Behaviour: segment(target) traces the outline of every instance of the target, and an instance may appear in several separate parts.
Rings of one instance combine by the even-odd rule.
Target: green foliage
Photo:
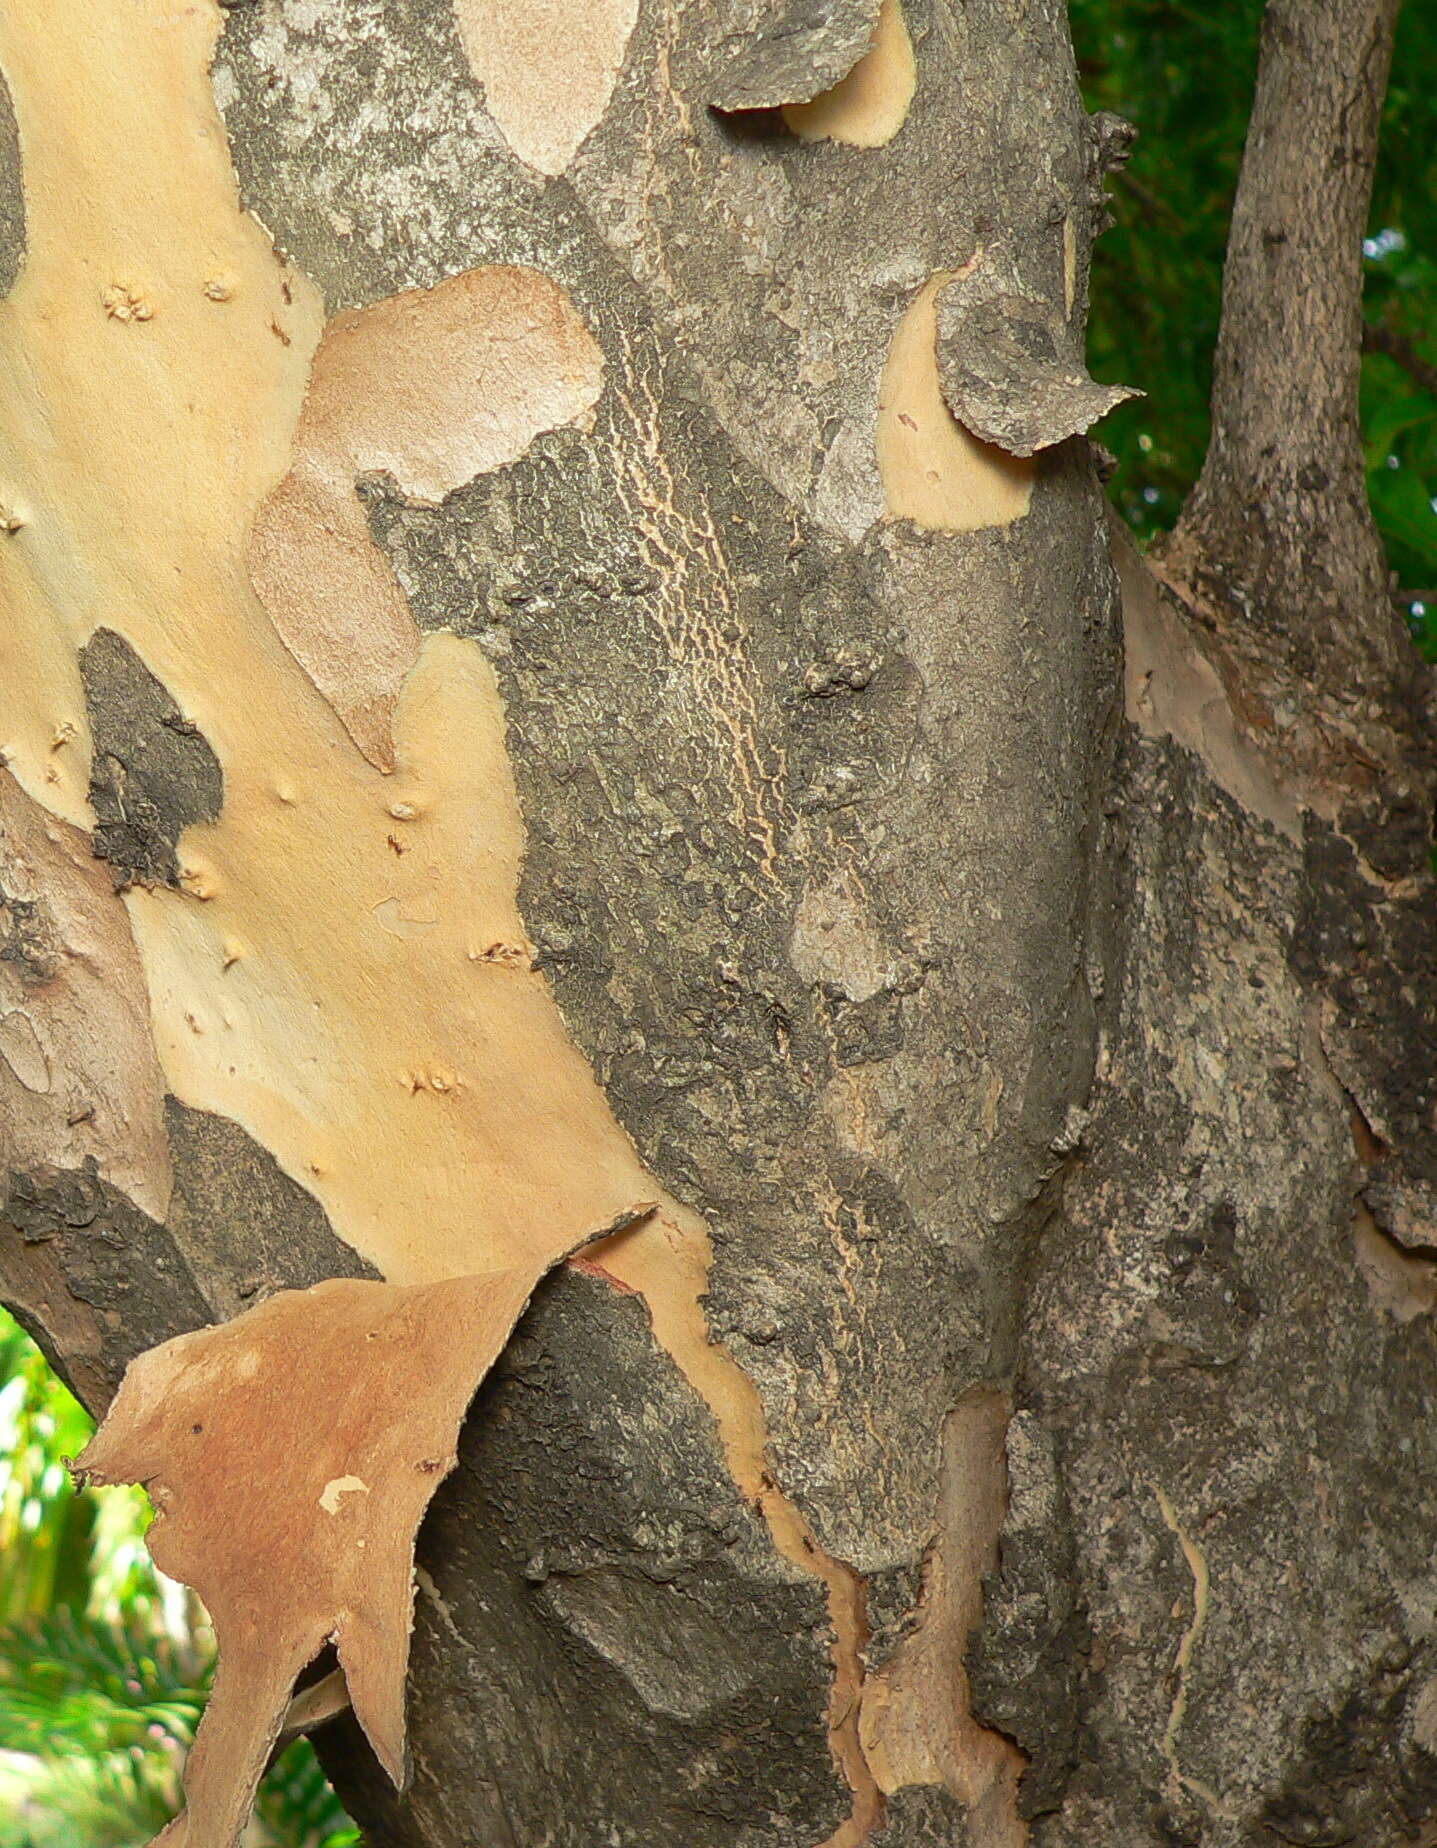
[[[1117,223],[1097,244],[1094,260],[1090,349],[1095,376],[1137,385],[1149,394],[1113,412],[1098,434],[1120,459],[1112,492],[1141,540],[1171,527],[1199,470],[1207,443],[1211,360],[1217,333],[1224,247],[1255,77],[1261,4],[1253,0],[1208,7],[1176,0],[1070,0],[1083,89],[1090,107],[1111,109],[1138,125],[1139,136],[1129,168],[1110,182]],[[1430,11],[1410,4],[1401,12],[1367,246],[1366,320],[1399,343],[1406,359],[1437,369],[1437,25]],[[1398,582],[1410,594],[1437,588],[1437,393],[1385,353],[1373,352],[1363,362],[1362,408],[1371,501]],[[1437,597],[1415,597],[1414,628],[1428,655],[1437,660]]]
[[[25,1616],[84,1604],[88,1596],[90,1557],[96,1511],[92,1499],[76,1494],[62,1460],[84,1445],[91,1423],[71,1395],[53,1382],[45,1361],[19,1327],[7,1316],[0,1320],[0,1477],[0,1623],[11,1623]]]
[[[178,1639],[156,1629],[149,1612],[127,1612],[110,1619],[63,1610],[0,1631],[5,1666],[0,1671],[0,1733],[9,1749],[40,1756],[55,1750],[93,1756],[140,1747],[160,1733],[186,1744],[193,1735],[209,1678],[208,1651],[189,1636]]]
[[[158,1575],[142,1543],[149,1507],[139,1490],[75,1491],[63,1462],[87,1441],[92,1423],[19,1327],[0,1312],[0,1848],[136,1848],[156,1833],[180,1805],[180,1768],[201,1712],[213,1665],[213,1640],[198,1600]],[[263,1785],[252,1837],[254,1848],[347,1848],[358,1841],[306,1741],[297,1741],[280,1756]]]
[[[0,1825],[0,1848],[55,1848],[82,1843],[88,1848],[131,1848],[161,1828],[180,1800],[179,1767],[200,1715],[208,1666],[204,1653],[156,1631],[144,1609],[109,1619],[65,1610],[0,1630],[0,1739],[4,1749],[0,1788],[8,1798]]]
[[[261,1788],[255,1816],[261,1839],[277,1848],[352,1848],[361,1841],[359,1831],[343,1817],[331,1788],[307,1740],[297,1740],[278,1758]]]

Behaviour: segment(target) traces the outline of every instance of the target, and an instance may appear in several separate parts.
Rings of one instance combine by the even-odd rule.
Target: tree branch
[[[1256,96],[1233,210],[1214,372],[1212,436],[1203,471],[1179,525],[1173,556],[1260,646],[1298,676],[1345,700],[1392,689],[1410,673],[1410,652],[1389,595],[1383,550],[1367,504],[1358,414],[1363,246],[1398,0],[1269,0],[1264,20]]]
[[[1392,330],[1368,322],[1363,329],[1363,348],[1365,352],[1382,354],[1393,360],[1421,390],[1437,396],[1437,366],[1424,359],[1410,340]]]

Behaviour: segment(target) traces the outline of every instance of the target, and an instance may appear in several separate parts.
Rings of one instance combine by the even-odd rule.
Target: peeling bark
[[[1065,249],[1064,309],[1024,293],[1004,252],[982,250],[942,288],[938,311],[938,363],[945,399],[953,415],[973,434],[1018,456],[1027,456],[1082,432],[1134,393],[1129,387],[1099,384],[1088,377],[1081,352],[1066,321],[1071,295]]]
[[[258,1780],[279,1734],[297,1677],[328,1642],[336,1648],[350,1704],[381,1764],[397,1785],[405,1775],[404,1681],[409,1649],[415,1531],[434,1491],[455,1463],[454,1446],[464,1409],[513,1327],[531,1286],[525,1273],[506,1272],[409,1288],[363,1281],[330,1281],[303,1292],[282,1292],[227,1324],[181,1336],[147,1352],[129,1370],[103,1425],[74,1464],[79,1481],[143,1483],[156,1508],[146,1542],[160,1568],[200,1592],[215,1630],[219,1653],[214,1686],[185,1770],[186,1809],[160,1840],[233,1848],[243,1837]]]
[[[784,125],[802,141],[829,141],[860,148],[879,148],[894,139],[906,121],[916,85],[916,68],[910,33],[900,0],[882,0],[867,49],[846,75],[805,102],[792,100],[802,92],[789,85],[782,111]]]
[[[419,655],[419,635],[402,593],[372,543],[356,485],[363,478],[384,477],[411,503],[434,505],[478,475],[514,462],[539,434],[591,411],[602,384],[602,356],[561,290],[535,271],[492,267],[462,273],[428,291],[410,291],[332,320],[315,355],[290,472],[261,508],[250,543],[251,579],[279,633],[368,760],[384,772],[395,770],[393,723],[402,685]]]
[[[1089,249],[1126,125],[1084,115],[1057,4],[605,5],[583,35],[497,0],[272,0],[231,10],[56,5],[0,18],[25,209],[0,212],[20,272],[0,324],[11,376],[0,563],[17,672],[0,692],[6,1191],[0,1283],[99,1410],[133,1360],[93,1466],[175,1482],[156,1546],[223,1614],[224,1678],[189,1776],[192,1836],[232,1839],[269,1744],[307,1722],[355,1813],[386,1844],[622,1841],[630,1848],[886,1848],[1407,1838],[1437,1810],[1430,1423],[1434,1029],[1426,680],[1386,630],[1346,686],[1333,600],[1317,673],[1285,616],[1249,622],[1200,508],[1156,570],[1112,544],[1082,427],[1115,397],[1080,369]],[[336,1535],[380,1539],[374,1446],[402,1446],[420,1386],[451,1474],[419,1535],[406,1788],[399,1792],[413,1530],[436,1482],[412,1477],[389,1526],[379,1682],[342,1645],[357,1581]],[[296,1673],[336,1629],[365,1740],[326,1700],[285,1714]],[[430,1304],[373,1370],[336,1305]],[[351,1410],[253,1465],[255,1418],[284,1434],[331,1380]],[[256,1327],[280,1330],[275,1416],[233,1381]],[[452,1338],[496,1271],[513,1289],[472,1342]],[[535,1296],[454,1443],[462,1407],[531,1290]],[[1265,570],[1305,514],[1245,534]],[[1326,595],[1338,578],[1300,549],[1281,568]],[[1332,95],[1375,83],[1333,56]]]
[[[688,5],[679,41],[691,88],[700,87],[701,100],[724,111],[749,110],[807,103],[847,78],[871,45],[880,10],[878,0],[736,0],[721,0],[715,5]]]
[[[8,771],[0,768],[0,1103],[3,1107],[3,1165],[13,1173],[38,1164],[78,1169],[88,1166],[119,1187],[154,1218],[163,1219],[170,1195],[170,1161],[162,1120],[163,1084],[151,1037],[143,975],[122,906],[84,836],[31,800]]]

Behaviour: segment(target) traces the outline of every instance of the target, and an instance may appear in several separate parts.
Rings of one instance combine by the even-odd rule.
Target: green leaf
[[[1430,569],[1429,577],[1437,577],[1437,515],[1431,506],[1431,490],[1413,469],[1400,467],[1375,471],[1371,484],[1373,507],[1379,526],[1389,541],[1398,542]]]
[[[1364,446],[1368,471],[1385,467],[1388,455],[1392,453],[1398,438],[1407,432],[1437,421],[1437,399],[1423,392],[1413,391],[1405,395],[1397,394],[1379,398],[1364,418]]]

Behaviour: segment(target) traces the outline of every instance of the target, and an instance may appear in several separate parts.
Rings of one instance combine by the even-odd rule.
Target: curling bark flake
[[[297,1678],[329,1642],[335,1644],[353,1712],[394,1783],[405,1777],[404,1685],[410,1638],[415,1530],[436,1488],[453,1467],[458,1429],[477,1382],[504,1344],[529,1292],[528,1272],[502,1271],[410,1287],[347,1279],[282,1293],[226,1324],[184,1335],[147,1352],[131,1368],[101,1429],[76,1461],[77,1476],[100,1484],[143,1482],[156,1508],[148,1542],[156,1564],[200,1593],[214,1627],[220,1655],[213,1690],[185,1771],[186,1808],[159,1840],[215,1848],[242,1840],[258,1784],[282,1727]]]
[[[591,409],[602,386],[602,356],[561,290],[533,270],[491,268],[462,273],[427,291],[414,291],[333,319],[316,350],[290,471],[259,512],[251,541],[250,574],[269,618],[371,764],[388,773],[395,768],[393,721],[401,684],[419,656],[420,635],[386,560],[371,538],[356,483],[366,476],[388,476],[413,503],[432,506],[482,472],[514,462],[540,432],[576,421]]]
[[[937,350],[937,303],[951,276],[943,271],[923,285],[898,326],[884,369],[880,393],[876,443],[888,514],[931,530],[957,533],[1007,525],[1028,513],[1034,478],[1032,463],[979,440],[953,418],[940,389]]]
[[[86,835],[48,811],[0,768],[0,885],[10,922],[5,956],[0,962],[0,1065],[9,1075],[4,1091],[6,1155],[12,1168],[101,1166],[148,1214],[163,1220],[169,1204],[171,1173],[162,1115],[163,1083],[151,1036],[144,976],[120,905]]]
[[[864,149],[885,146],[901,129],[911,105],[916,82],[914,54],[900,0],[883,0],[868,49],[854,66],[837,84],[807,102],[787,101],[782,110],[784,124],[802,141],[828,140]]]

